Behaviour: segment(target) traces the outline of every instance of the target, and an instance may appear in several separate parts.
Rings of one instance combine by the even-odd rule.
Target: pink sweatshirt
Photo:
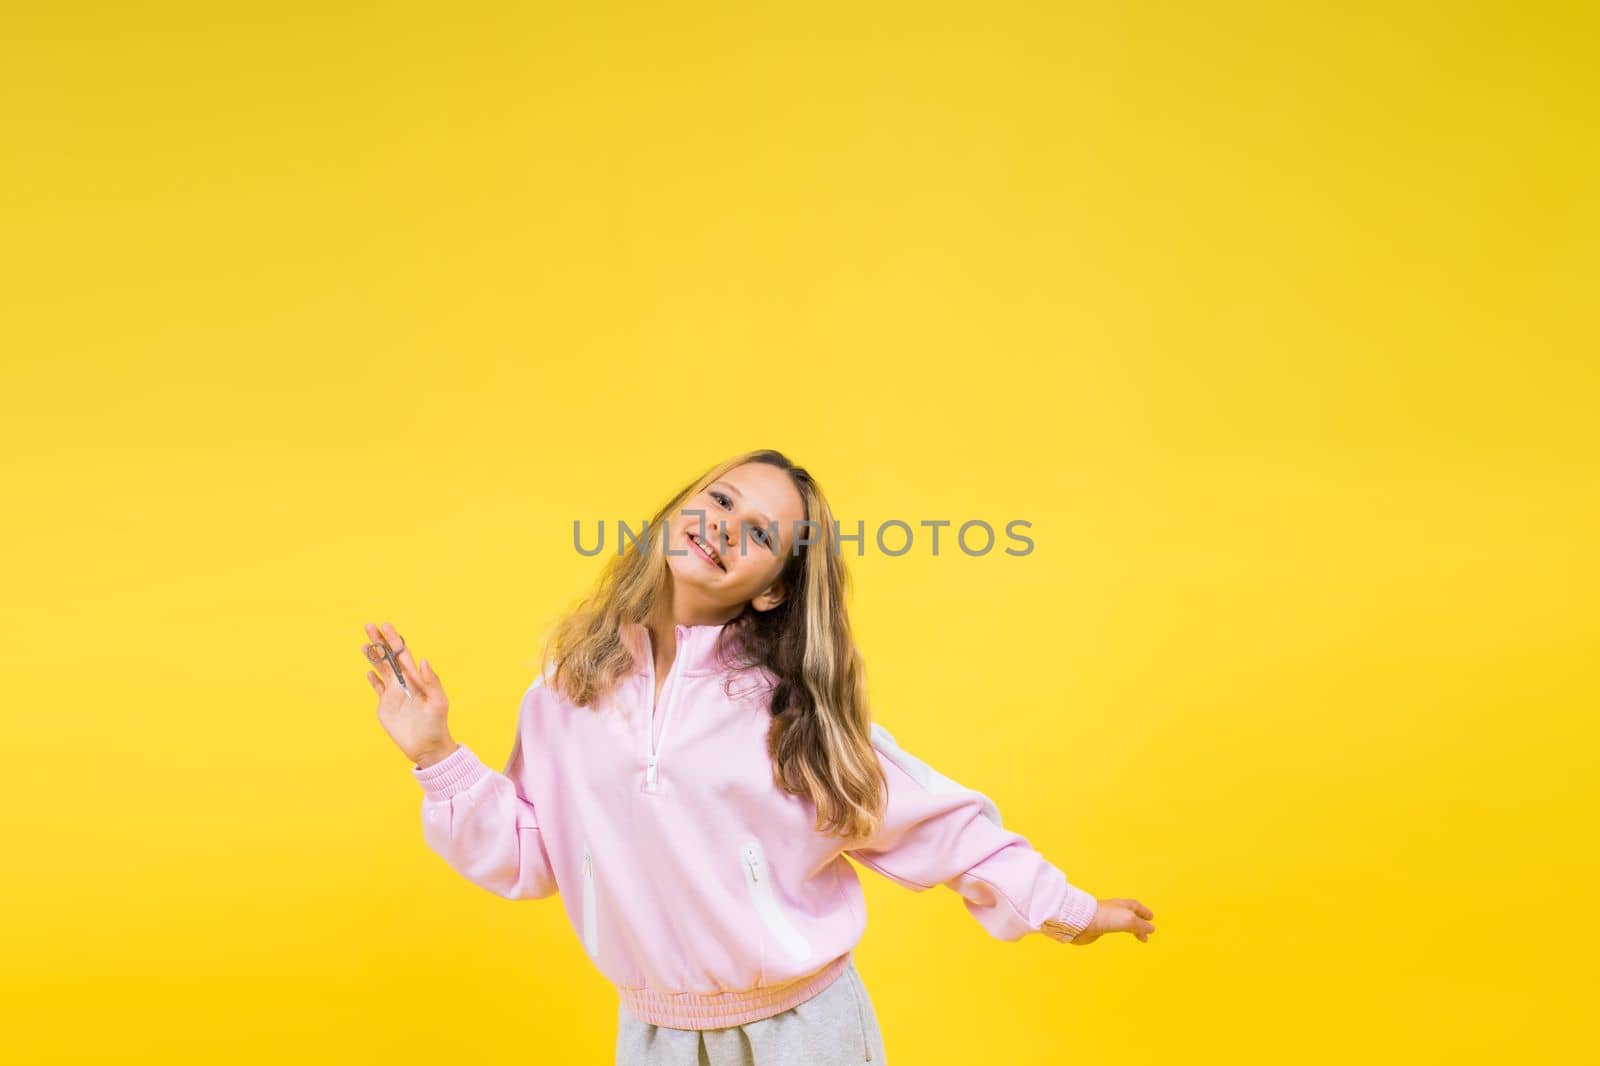
[[[515,744],[504,772],[494,771],[465,745],[430,767],[411,769],[423,789],[422,824],[425,842],[467,880],[508,899],[537,899],[559,894],[587,953],[637,1019],[685,1029],[721,1028],[770,1017],[817,994],[842,972],[866,927],[864,892],[847,856],[915,892],[943,884],[963,897],[966,909],[994,938],[1011,941],[1033,932],[1068,942],[1096,913],[1096,897],[1073,885],[1020,834],[1003,828],[993,801],[928,767],[874,723],[871,736],[889,788],[883,825],[870,839],[824,836],[816,830],[811,802],[778,789],[766,747],[773,677],[763,669],[732,673],[714,658],[719,625],[676,625],[677,652],[652,715],[655,667],[647,627],[629,623],[624,633],[639,665],[592,708],[576,707],[540,678],[523,695]]]

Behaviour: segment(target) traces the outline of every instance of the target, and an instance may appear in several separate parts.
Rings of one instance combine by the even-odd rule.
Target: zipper
[[[788,921],[773,893],[771,877],[760,842],[752,839],[741,844],[741,857],[746,883],[758,913],[765,924],[792,958],[803,962],[811,956],[812,950],[809,944]]]
[[[596,896],[592,867],[592,860],[588,845],[585,842],[583,855],[582,928],[582,938],[586,952],[593,958],[598,959],[598,940]]]
[[[645,792],[658,793],[660,755],[672,707],[672,696],[676,694],[679,668],[683,658],[682,650],[685,628],[681,625],[677,625],[674,632],[679,645],[661,693],[661,731],[658,739],[655,728],[656,708],[649,702],[654,699],[655,686],[654,651],[647,636],[646,643],[648,670],[647,686],[645,692],[649,716],[646,723],[646,767]]]

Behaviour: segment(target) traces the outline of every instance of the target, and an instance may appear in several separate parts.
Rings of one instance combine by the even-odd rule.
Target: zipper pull
[[[746,861],[750,868],[753,881],[760,881],[760,865],[759,860],[753,850],[746,850]]]
[[[648,761],[647,770],[647,787],[649,791],[655,792],[658,780],[658,771],[656,758],[652,756]]]
[[[586,851],[584,855],[583,864],[583,871],[586,875],[592,872],[591,855]]]

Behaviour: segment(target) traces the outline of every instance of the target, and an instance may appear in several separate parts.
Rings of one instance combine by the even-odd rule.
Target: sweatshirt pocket
[[[797,961],[804,961],[812,955],[811,947],[792,925],[783,911],[773,890],[771,876],[760,841],[752,839],[743,843],[740,848],[745,880],[754,905],[765,926],[788,954]]]
[[[592,857],[586,841],[583,850],[581,921],[583,946],[590,957],[597,960],[599,956],[598,935],[598,917]]]

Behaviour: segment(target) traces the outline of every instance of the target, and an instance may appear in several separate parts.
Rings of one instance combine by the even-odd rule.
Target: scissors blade
[[[377,643],[376,647],[381,648],[381,656],[388,664],[394,677],[409,698],[411,694],[394,652],[385,639],[380,636]]]

